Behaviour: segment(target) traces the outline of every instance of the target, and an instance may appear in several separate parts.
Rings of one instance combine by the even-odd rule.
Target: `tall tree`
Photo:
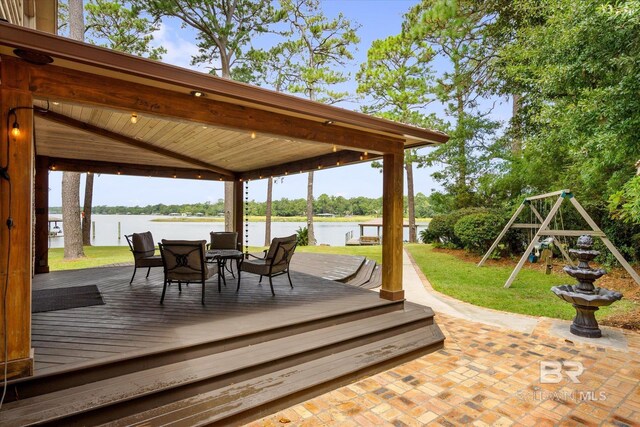
[[[80,198],[80,180],[81,174],[76,172],[63,172],[62,183],[62,208],[64,224],[64,259],[71,259],[84,257],[81,225]],[[70,38],[82,41],[84,38],[84,28],[83,5],[82,0],[69,0],[68,6],[69,16],[69,26]]]
[[[352,50],[359,41],[356,31],[357,27],[340,14],[334,19],[327,18],[322,12],[318,0],[280,0],[281,6],[287,16],[290,38],[282,44],[284,54],[291,58],[291,82],[287,87],[287,92],[303,94],[310,100],[327,103],[335,103],[346,98],[349,93],[334,90],[335,86],[348,81],[348,75],[342,71],[347,62],[353,59]],[[307,196],[307,205],[306,210],[309,245],[315,245],[316,241],[313,225],[313,171],[308,173]]]
[[[365,113],[372,113],[391,120],[423,127],[433,127],[436,119],[432,116],[426,116],[419,111],[433,100],[429,89],[434,77],[429,65],[435,53],[424,41],[414,39],[410,34],[404,32],[398,35],[374,41],[367,54],[367,62],[362,64],[357,75],[358,85],[358,93],[369,96],[372,100],[362,108]],[[419,158],[417,150],[405,150],[405,168],[407,179],[407,196],[409,227],[409,242],[417,242],[415,216],[414,183],[413,178],[413,165]],[[373,167],[381,167],[380,162],[372,162]]]
[[[270,25],[282,19],[282,14],[275,9],[270,0],[204,0],[200,1],[184,0],[134,0],[135,4],[144,8],[157,18],[167,16],[179,19],[184,27],[194,28],[197,32],[199,55],[191,59],[193,64],[205,64],[210,68],[212,73],[223,77],[245,81],[251,77],[251,71],[246,53],[244,49],[255,35],[266,32]],[[233,210],[233,183],[225,182],[225,229],[230,230],[234,227],[231,214]]]
[[[164,47],[154,47],[150,44],[153,40],[153,33],[159,29],[159,24],[141,16],[142,9],[124,0],[89,0],[84,7],[86,21],[83,38],[86,34],[88,42],[115,50],[159,60],[166,51]],[[92,213],[93,187],[95,175],[88,172],[85,177],[85,185],[84,202],[82,212],[82,239],[85,246],[91,246],[90,232]],[[59,19],[61,28],[66,28],[69,17],[68,5],[62,0],[59,5]]]
[[[163,47],[153,47],[151,44],[154,38],[153,33],[160,29],[159,22],[151,20],[144,16],[142,7],[123,0],[89,0],[85,6],[86,14],[86,32],[87,38],[90,43],[123,52],[156,60],[160,60],[167,50]]]
[[[490,65],[494,57],[493,47],[484,36],[485,28],[492,19],[485,3],[473,0],[422,0],[419,4],[413,7],[405,17],[405,30],[432,46],[438,55],[448,61],[448,69],[435,81],[432,90],[447,107],[447,114],[453,118],[450,141],[431,152],[425,163],[429,165],[439,163],[444,164],[444,170],[433,175],[454,197],[454,206],[458,208],[468,206],[474,203],[473,192],[478,179],[491,165],[487,140],[497,129],[498,124],[488,119],[486,112],[479,111],[478,99],[486,94],[492,77]]]

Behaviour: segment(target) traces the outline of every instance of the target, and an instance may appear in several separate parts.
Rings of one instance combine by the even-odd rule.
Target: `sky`
[[[156,204],[180,204],[215,201],[224,197],[223,183],[210,181],[121,176],[101,174],[94,180],[93,205],[110,205],[140,206]],[[415,0],[321,0],[321,8],[327,17],[334,17],[341,13],[348,19],[360,25],[357,33],[360,39],[353,63],[346,69],[351,75],[350,81],[344,85],[353,94],[356,88],[355,76],[360,64],[366,60],[366,53],[372,42],[400,32],[403,14],[419,1]],[[378,197],[382,196],[382,174],[368,163],[316,171],[314,175],[314,198],[324,194],[348,198],[357,196]],[[182,29],[177,21],[165,20],[159,32],[155,34],[155,43],[163,46],[168,50],[161,61],[186,68],[199,69],[190,65],[191,56],[197,53],[194,31]],[[306,198],[307,184],[307,173],[279,178],[273,188],[273,198]],[[414,168],[414,191],[429,195],[432,191],[442,189],[430,176],[437,168]],[[50,172],[50,206],[61,206],[61,172]],[[266,197],[267,180],[254,180],[249,183],[249,200],[264,201]],[[496,100],[496,105],[492,114],[493,118],[504,121],[508,120],[511,109],[510,103],[503,100]],[[443,116],[443,106],[433,102],[425,112]],[[434,67],[438,73],[447,65],[441,60],[436,60]],[[339,105],[344,108],[358,110],[358,104],[352,102]],[[81,201],[84,193],[84,178],[81,188]],[[430,148],[424,148],[419,151],[425,154]]]

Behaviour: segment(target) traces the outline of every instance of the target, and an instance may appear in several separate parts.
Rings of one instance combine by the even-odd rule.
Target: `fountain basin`
[[[562,268],[568,275],[580,281],[585,281],[592,282],[606,274],[606,270],[602,269],[581,268],[579,267],[566,266]]]
[[[621,293],[602,288],[595,288],[592,294],[590,293],[583,293],[578,290],[576,285],[561,285],[550,288],[558,297],[571,304],[589,307],[600,307],[607,306],[621,299],[623,295]]]

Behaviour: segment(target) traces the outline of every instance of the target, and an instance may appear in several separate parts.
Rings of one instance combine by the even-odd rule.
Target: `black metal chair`
[[[177,282],[180,293],[182,283],[200,282],[202,286],[202,296],[201,301],[204,306],[205,300],[205,281],[218,272],[217,265],[206,263],[205,256],[205,240],[195,241],[173,240],[167,240],[163,239],[159,245],[160,251],[164,265],[164,285],[160,303],[163,303],[168,285]],[[218,290],[221,290],[219,285]]]
[[[211,231],[210,234],[210,242],[207,246],[207,249],[216,250],[224,250],[229,249],[236,250],[240,250],[241,244],[238,240],[238,232],[215,232]],[[231,267],[232,263],[227,263],[227,260],[224,260],[222,264],[224,268],[231,273],[235,279],[235,275]],[[224,275],[224,272],[221,273]]]
[[[271,243],[269,249],[264,251],[264,259],[250,254],[248,255],[256,259],[246,259],[241,265],[241,271],[260,275],[260,284],[263,276],[268,276],[272,294],[275,297],[272,278],[286,273],[291,287],[293,287],[289,271],[289,265],[297,244],[297,239],[295,234],[284,238],[274,238]]]
[[[148,279],[151,267],[162,267],[163,265],[162,259],[160,255],[155,255],[155,248],[153,238],[151,232],[145,232],[143,233],[134,233],[130,235],[124,235],[127,241],[134,258],[134,271],[129,284],[131,284],[136,274],[137,268],[149,268],[146,277]]]

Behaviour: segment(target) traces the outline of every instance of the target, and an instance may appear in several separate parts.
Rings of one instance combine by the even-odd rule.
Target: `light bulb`
[[[20,131],[19,124],[16,122],[14,122],[11,130],[11,134],[14,138],[18,138],[19,137],[21,132]]]
[[[138,120],[138,117],[136,113],[132,113],[131,116],[130,121],[132,124],[136,124]]]

